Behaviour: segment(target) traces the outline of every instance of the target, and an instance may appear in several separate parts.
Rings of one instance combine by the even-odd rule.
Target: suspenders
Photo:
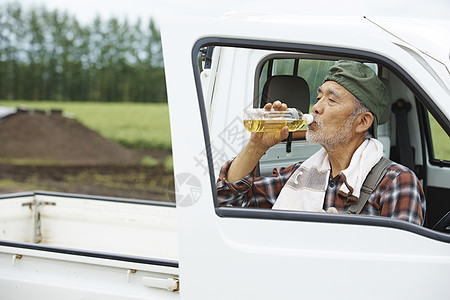
[[[365,180],[362,187],[360,192],[360,196],[357,203],[351,205],[347,211],[347,213],[352,214],[359,214],[362,210],[368,199],[371,193],[372,193],[386,173],[387,170],[386,167],[393,162],[389,158],[382,157],[380,161],[375,165]]]

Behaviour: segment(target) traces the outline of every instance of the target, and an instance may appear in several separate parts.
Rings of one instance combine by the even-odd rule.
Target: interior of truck
[[[378,130],[378,138],[384,146],[384,156],[413,170],[421,182],[425,193],[427,204],[425,227],[449,233],[449,220],[450,202],[446,196],[449,191],[448,187],[438,187],[432,182],[433,174],[426,174],[432,172],[434,168],[427,168],[427,164],[449,169],[450,165],[450,155],[441,150],[445,143],[445,133],[420,100],[420,95],[415,95],[407,85],[389,68],[370,61],[363,61],[376,72],[388,89],[391,102],[380,120]],[[326,58],[303,55],[272,54],[266,57],[259,63],[255,78],[255,96],[254,107],[263,107],[265,103],[280,100],[287,103],[289,107],[295,107],[303,112],[309,112],[311,107],[316,101],[317,89],[322,83],[328,69],[338,58]],[[272,147],[260,161],[258,170],[261,175],[270,175],[274,166],[281,163],[287,166],[299,161],[305,160],[320,147],[305,142],[304,133],[307,127],[303,127],[299,132],[295,132],[278,145]],[[438,140],[441,135],[443,140]]]
[[[305,113],[309,112],[316,101],[317,93],[329,68],[341,59],[356,60],[364,63],[372,69],[386,86],[390,97],[390,102],[379,121],[377,129],[377,138],[383,145],[383,156],[408,167],[417,175],[423,188],[426,200],[426,215],[423,227],[450,234],[450,187],[447,179],[450,174],[450,159],[449,136],[442,126],[446,122],[439,119],[440,113],[429,96],[406,72],[388,60],[363,56],[332,53],[317,54],[312,51],[283,51],[237,47],[210,46],[200,55],[203,63],[200,72],[205,99],[210,99],[212,107],[218,103],[226,103],[229,99],[239,97],[244,103],[241,109],[246,109],[250,106],[256,108],[261,108],[267,103],[279,100]],[[270,176],[275,168],[290,166],[298,162],[303,162],[319,150],[321,146],[310,143],[305,139],[306,125],[297,131],[290,133],[287,139],[270,148],[261,158],[256,168],[256,176]],[[218,135],[214,138],[214,129],[210,127],[213,162],[216,178],[222,164],[231,157],[236,156],[245,144],[249,137],[235,119],[226,121],[226,116],[222,128],[217,129]],[[235,52],[235,63],[232,68],[241,70],[241,74],[245,74],[249,65],[255,68],[252,82],[247,81],[242,89],[243,76],[236,79],[236,83],[231,82],[224,93],[209,76],[210,69],[224,76],[219,64],[214,65],[214,55],[219,55],[224,48]],[[274,218],[269,212],[260,212],[257,217]],[[220,211],[219,215],[235,215],[228,211]],[[227,128],[233,128],[233,135],[227,136]],[[238,216],[251,214],[240,211]],[[252,89],[251,94],[247,91],[248,85]],[[234,110],[230,116],[241,112]],[[239,130],[245,133],[237,137]],[[251,103],[247,103],[249,98],[253,99]],[[208,71],[202,73],[202,67]],[[226,105],[220,109],[227,109]]]

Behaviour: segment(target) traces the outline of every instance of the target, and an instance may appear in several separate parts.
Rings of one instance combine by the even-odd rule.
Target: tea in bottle
[[[293,107],[283,111],[271,109],[272,110],[266,110],[262,108],[253,108],[245,111],[244,118],[244,126],[247,131],[252,132],[279,132],[283,127],[287,126],[290,131],[296,131],[306,125],[310,124],[313,120],[312,115],[304,114]]]

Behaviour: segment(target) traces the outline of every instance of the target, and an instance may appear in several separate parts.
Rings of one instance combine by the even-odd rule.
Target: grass
[[[433,146],[435,154],[435,158],[442,160],[450,161],[450,138],[433,117],[429,113],[430,124],[432,136]]]
[[[83,182],[90,185],[96,186],[100,186],[104,188],[119,189],[126,190],[130,192],[136,189],[146,190],[150,190],[154,192],[158,192],[163,194],[167,192],[168,187],[172,184],[172,178],[168,176],[160,178],[146,178],[146,174],[142,172],[132,172],[112,174],[102,174],[98,173],[94,170],[87,170],[74,175],[65,175],[65,181],[69,184],[72,182]]]
[[[150,149],[155,148],[168,150],[171,149],[170,126],[169,120],[168,107],[166,103],[130,103],[86,102],[69,102],[47,101],[17,101],[0,101],[0,106],[23,107],[29,109],[35,109],[44,110],[57,109],[62,110],[64,114],[69,115],[74,117],[86,126],[98,132],[104,137],[122,145],[133,148],[143,148]]]
[[[22,190],[36,190],[40,189],[40,186],[36,184],[32,183],[22,183],[24,182],[19,183],[11,179],[1,179],[0,182],[0,189],[3,188],[9,188],[12,186],[20,186]]]
[[[149,155],[147,155],[143,157],[141,161],[141,166],[150,167],[154,167],[158,165],[158,160]]]
[[[172,173],[173,171],[173,160],[172,156],[167,156],[164,162],[164,169],[167,173],[168,172]]]
[[[29,165],[35,165],[46,166],[57,165],[61,165],[60,161],[54,160],[45,159],[37,158],[8,158],[0,157],[0,164],[10,164],[26,166]]]

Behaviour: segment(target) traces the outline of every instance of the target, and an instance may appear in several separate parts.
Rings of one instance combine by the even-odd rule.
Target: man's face
[[[333,81],[326,81],[318,90],[317,102],[312,108],[312,113],[314,116],[314,122],[309,125],[306,137],[308,141],[322,145],[327,150],[333,150],[341,144],[345,144],[349,142],[354,134],[353,125],[353,121],[351,117],[354,107],[354,97],[350,92],[340,85]]]

